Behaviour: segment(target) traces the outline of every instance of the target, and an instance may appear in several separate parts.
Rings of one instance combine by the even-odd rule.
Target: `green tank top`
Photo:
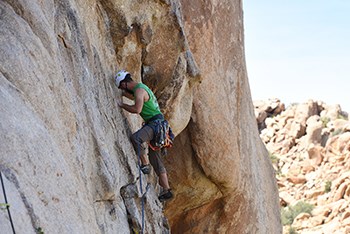
[[[141,116],[146,122],[156,115],[161,114],[162,114],[159,107],[157,100],[153,92],[145,85],[141,83],[139,83],[134,87],[133,91],[135,94],[135,92],[138,88],[142,88],[143,89],[147,92],[149,96],[149,100],[146,102],[144,102],[142,110],[140,114]]]

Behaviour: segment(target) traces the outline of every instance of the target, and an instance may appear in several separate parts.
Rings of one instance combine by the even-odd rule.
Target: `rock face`
[[[177,233],[199,233],[203,232],[214,233],[279,233],[279,225],[272,227],[269,223],[279,223],[278,217],[279,207],[274,203],[275,181],[263,179],[273,176],[270,170],[270,164],[266,158],[266,151],[257,137],[256,126],[249,124],[254,117],[252,109],[244,59],[244,51],[242,46],[243,38],[242,6],[240,1],[196,1],[182,1],[185,26],[185,30],[191,50],[201,71],[202,81],[200,85],[195,88],[191,120],[187,128],[176,138],[176,144],[181,146],[182,150],[178,152],[171,152],[168,162],[168,167],[172,175],[176,176],[177,183],[173,185],[181,194],[167,207],[166,214],[173,222],[173,229]],[[245,182],[248,177],[251,182]]]
[[[142,229],[147,233],[191,233],[195,232],[238,233],[281,233],[277,185],[268,155],[259,137],[256,127],[244,62],[242,8],[240,1],[159,1],[86,0],[38,1],[21,1],[5,0],[0,3],[0,168],[16,233],[34,233],[40,230],[46,233],[123,233],[138,232]],[[170,181],[176,195],[175,199],[166,204],[164,216],[162,204],[157,200],[158,187],[155,175],[142,177],[143,193],[149,187],[145,196],[143,214],[137,157],[129,140],[130,133],[140,127],[140,119],[117,108],[115,104],[120,95],[113,82],[114,73],[121,68],[129,70],[137,81],[142,81],[153,89],[167,118],[178,137],[166,160]],[[11,228],[7,212],[0,210],[0,230],[10,234]]]
[[[261,131],[261,137],[269,151],[275,167],[279,186],[280,202],[282,206],[292,207],[301,201],[314,205],[315,207],[311,214],[301,213],[296,217],[291,225],[300,233],[350,233],[350,182],[349,178],[350,160],[350,123],[347,113],[341,110],[339,105],[331,106],[324,103],[310,100],[306,102],[277,110],[278,107],[285,106],[279,99],[272,99],[264,102],[260,101],[254,102],[258,126],[266,126]],[[271,116],[261,120],[260,116]],[[285,233],[288,233],[288,228],[285,228]]]

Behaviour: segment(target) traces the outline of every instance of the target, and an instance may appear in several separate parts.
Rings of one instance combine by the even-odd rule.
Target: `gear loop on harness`
[[[152,127],[152,128],[154,132],[154,136],[153,138],[148,144],[152,150],[156,151],[161,149],[164,148],[169,148],[173,146],[174,135],[170,126],[167,120],[163,119],[156,119],[147,123],[148,126]]]

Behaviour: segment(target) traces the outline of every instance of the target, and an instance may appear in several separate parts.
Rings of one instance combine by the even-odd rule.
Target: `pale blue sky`
[[[350,114],[350,0],[243,0],[245,36],[245,46],[248,74],[253,100],[260,99],[264,100],[273,97],[280,98],[285,104],[305,102],[309,99],[320,100],[328,104],[340,104],[342,108]]]

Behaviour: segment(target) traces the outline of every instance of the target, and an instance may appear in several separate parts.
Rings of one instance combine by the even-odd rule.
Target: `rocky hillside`
[[[0,166],[14,227],[17,233],[139,233],[143,229],[147,233],[280,233],[282,229],[278,201],[278,190],[273,168],[257,130],[245,66],[242,6],[241,0],[208,1],[152,0],[135,1],[131,0],[46,0],[1,0],[0,8]],[[144,192],[149,182],[143,210],[141,199],[140,179],[136,156],[129,139],[131,133],[141,126],[140,118],[117,108],[116,101],[121,98],[121,92],[115,87],[113,78],[117,70],[124,68],[131,72],[135,80],[143,82],[153,89],[167,118],[177,136],[175,144],[166,160],[170,181],[176,197],[170,202],[162,205],[157,198],[159,189],[155,175],[142,178]],[[1,233],[11,233],[12,228],[5,205],[1,204],[0,217]],[[1,190],[0,203],[4,202],[3,190]]]
[[[308,234],[350,233],[350,123],[347,113],[341,110],[339,105],[331,106],[311,100],[306,103],[292,105],[286,108],[284,104],[278,99],[272,99],[267,101],[258,101],[254,102],[256,116],[261,138],[265,144],[268,150],[276,171],[279,188],[280,203],[282,207],[288,207],[282,209],[282,220],[285,225],[284,229],[286,233],[290,233],[290,226],[299,233]]]

